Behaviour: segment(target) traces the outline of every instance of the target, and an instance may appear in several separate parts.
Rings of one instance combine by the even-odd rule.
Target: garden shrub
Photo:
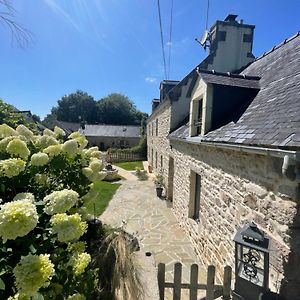
[[[87,139],[78,132],[71,134],[67,139],[63,130],[57,127],[52,131],[46,128],[42,135],[37,135],[23,125],[18,125],[15,129],[3,123],[0,127],[0,236],[2,240],[0,244],[0,299],[98,299],[97,294],[99,287],[100,272],[98,267],[91,264],[92,257],[85,239],[88,223],[92,217],[86,214],[82,206],[83,200],[96,182],[103,179],[105,175],[102,171],[102,163],[99,150],[95,147],[86,150]]]

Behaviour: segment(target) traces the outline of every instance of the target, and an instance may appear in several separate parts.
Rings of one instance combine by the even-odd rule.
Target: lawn
[[[136,170],[134,169],[139,168],[143,170],[144,169],[142,161],[135,161],[131,162],[124,162],[114,163],[114,165],[115,165],[129,171]]]
[[[86,207],[88,215],[89,214],[94,215],[98,217],[102,214],[108,205],[110,200],[111,200],[117,190],[120,186],[120,185],[121,184],[102,181],[94,183],[94,188],[91,194],[92,197],[90,197],[84,201],[84,202],[83,206]],[[94,203],[95,205],[95,213],[94,210]]]

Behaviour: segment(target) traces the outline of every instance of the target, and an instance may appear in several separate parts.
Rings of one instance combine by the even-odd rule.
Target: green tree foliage
[[[31,120],[25,116],[25,114],[20,113],[15,107],[11,105],[6,103],[1,99],[0,100],[0,124],[6,123],[8,125],[12,127],[16,127],[18,125],[23,124],[31,128],[32,129],[36,129],[36,124]]]
[[[137,110],[136,106],[134,104],[127,96],[117,93],[113,93],[100,100],[97,104],[98,108],[98,114],[100,123],[109,124],[132,125],[140,125],[141,121],[145,114]]]
[[[80,122],[81,120],[85,120],[91,123],[95,123],[97,118],[96,107],[96,103],[93,97],[89,95],[85,92],[78,90],[76,92],[62,97],[58,102],[57,110],[56,111],[57,119],[70,122]]]
[[[126,125],[140,125],[143,119],[147,119],[148,115],[138,110],[132,101],[126,96],[116,93],[111,94],[96,102],[93,97],[82,91],[76,91],[76,92],[65,96],[60,99],[57,106],[52,108],[51,113],[47,115],[43,122],[47,126],[52,127],[56,120],[70,122],[74,122],[78,123],[84,121],[89,124],[103,124]]]

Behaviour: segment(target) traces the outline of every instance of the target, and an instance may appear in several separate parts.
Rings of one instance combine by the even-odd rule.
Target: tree
[[[45,126],[52,127],[55,123],[56,120],[76,123],[85,122],[88,124],[103,124],[126,125],[141,125],[141,121],[149,116],[148,115],[138,110],[132,101],[127,97],[121,94],[115,93],[111,94],[96,102],[93,97],[82,91],[76,91],[76,92],[62,97],[58,102],[58,106],[51,108],[51,113],[47,115],[43,122]]]
[[[22,47],[22,48],[27,46],[31,41],[32,43],[32,33],[26,29],[20,24],[15,21],[15,17],[16,11],[9,0],[0,0],[0,23],[4,24],[10,31],[12,44],[15,40],[16,41],[18,45]]]
[[[76,92],[62,97],[58,102],[58,106],[52,109],[51,114],[56,116],[57,120],[70,122],[74,122],[78,123],[82,121],[86,121],[88,123],[94,124],[97,119],[97,109],[96,102],[93,97],[89,95],[85,92],[78,90]]]
[[[97,105],[98,107],[98,121],[105,124],[131,125],[140,125],[142,119],[146,114],[139,111],[131,100],[127,96],[117,93],[113,93],[98,101]]]
[[[31,120],[23,113],[19,111],[12,105],[5,103],[1,98],[0,100],[0,124],[4,124],[5,123],[10,126],[14,128],[21,124],[23,124],[31,128],[32,129],[36,129],[36,124]]]

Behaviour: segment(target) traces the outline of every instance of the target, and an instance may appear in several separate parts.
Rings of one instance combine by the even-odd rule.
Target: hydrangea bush
[[[0,127],[0,244],[0,299],[95,299],[90,287],[97,284],[99,270],[92,265],[90,252],[88,254],[84,236],[87,231],[89,216],[84,211],[83,200],[91,194],[94,182],[101,180],[106,176],[102,171],[101,153],[97,147],[86,149],[88,143],[85,137],[78,132],[72,133],[68,138],[61,128],[55,127],[53,132],[46,128],[42,134],[36,134],[23,125],[19,125],[15,129],[3,123]]]

